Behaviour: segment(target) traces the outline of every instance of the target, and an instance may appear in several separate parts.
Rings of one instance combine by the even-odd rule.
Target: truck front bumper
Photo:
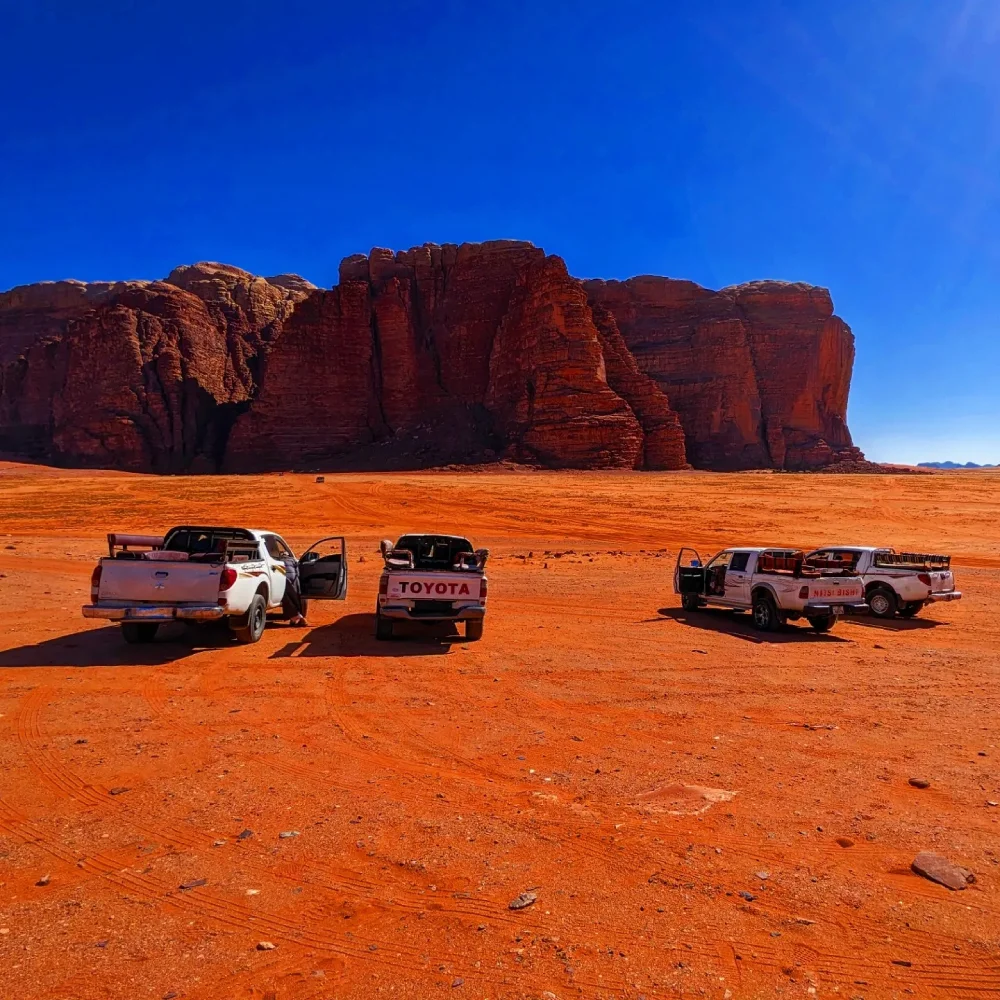
[[[802,612],[805,617],[825,617],[833,615],[855,615],[868,613],[868,604],[863,602],[852,602],[838,603],[828,602],[807,604]]]
[[[155,622],[159,623],[177,620],[217,620],[225,617],[226,609],[217,605],[148,605],[108,603],[82,606],[82,615],[87,618],[100,618],[117,621]]]
[[[961,591],[953,590],[945,592],[934,592],[930,593],[926,600],[929,602],[947,602],[961,599],[963,595]]]
[[[421,611],[414,611],[407,603],[388,603],[379,605],[379,613],[386,618],[413,621],[443,622],[448,621],[464,621],[484,618],[486,608],[482,605],[470,605],[454,610],[429,613]]]

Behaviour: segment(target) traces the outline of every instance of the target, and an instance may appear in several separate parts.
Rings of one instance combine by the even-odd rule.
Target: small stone
[[[452,988],[462,987],[464,980],[462,977],[456,977],[451,984]]]
[[[123,786],[119,786],[109,789],[109,794],[115,796],[122,794],[131,790],[127,787]]]
[[[1000,803],[1000,802],[999,802],[995,800],[987,800],[987,806],[992,807],[997,807]]]
[[[515,911],[527,908],[534,904],[537,900],[537,896],[534,892],[526,891],[521,894],[509,903],[508,908]]]
[[[41,887],[48,886],[51,880],[51,874],[46,874],[39,879],[34,885]]]
[[[275,950],[276,945],[271,942],[267,941],[260,941],[256,946],[256,950],[262,951],[266,951]]]
[[[756,898],[754,895],[746,891],[741,891],[737,894],[748,902],[753,902]]]
[[[102,949],[106,948],[109,942],[109,939],[103,939],[96,942],[95,946]]]
[[[838,837],[835,842],[842,848],[849,848],[854,846],[854,841],[849,838],[845,837]]]
[[[213,842],[213,846],[216,847],[224,846],[226,842],[225,840],[217,840]]]
[[[179,995],[175,992],[171,991],[163,995],[162,1000],[173,1000]]]
[[[239,841],[245,840],[253,836],[253,832],[249,829],[245,829],[239,834],[238,834],[236,839]]]
[[[260,889],[246,889],[246,896],[254,896],[260,894]]]
[[[82,738],[75,741],[76,745],[83,745],[88,743],[87,739]]]
[[[291,830],[293,831],[286,831],[279,833],[279,838],[283,839],[287,839],[297,837],[300,835],[299,831]]]
[[[943,856],[932,852],[920,852],[910,866],[914,872],[928,879],[953,890],[964,890],[968,884],[975,881],[975,875],[968,870],[951,862]]]
[[[924,789],[930,787],[930,781],[926,779],[917,777],[911,777],[909,780],[909,784],[915,788]]]
[[[908,968],[912,967],[912,963],[906,960],[892,959],[892,964]]]
[[[368,950],[371,952],[374,952],[378,950],[378,946],[377,945],[373,943],[368,946]]]
[[[203,878],[186,881],[179,886],[179,889],[184,890],[188,890],[206,885],[207,884],[207,880]]]
[[[756,877],[762,880],[766,880],[770,877],[770,873],[766,870],[762,870],[755,873]]]

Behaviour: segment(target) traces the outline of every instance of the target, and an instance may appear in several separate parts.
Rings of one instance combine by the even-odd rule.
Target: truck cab
[[[704,563],[695,549],[685,547],[680,550],[674,574],[674,592],[680,595],[683,609],[692,612],[709,605],[752,612],[754,625],[761,630],[773,630],[790,621],[805,617],[816,631],[827,632],[842,615],[867,612],[861,580],[843,565],[825,565],[809,560],[801,550],[790,548],[733,547],[723,550]]]

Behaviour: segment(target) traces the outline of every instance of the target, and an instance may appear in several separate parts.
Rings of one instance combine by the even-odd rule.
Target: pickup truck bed
[[[483,635],[487,586],[484,566],[489,553],[482,549],[474,552],[469,541],[461,536],[419,534],[403,535],[395,545],[386,539],[380,546],[385,565],[380,581],[376,615],[376,638],[392,639],[395,621],[448,622],[465,622],[466,638],[477,641]]]
[[[840,567],[824,570],[808,566],[801,551],[793,549],[738,548],[723,550],[705,564],[694,549],[681,548],[674,574],[674,589],[681,597],[683,607],[690,611],[709,605],[752,611],[754,625],[761,630],[773,630],[790,621],[805,617],[817,631],[827,632],[842,615],[865,613],[868,609],[863,597],[863,585],[861,579]]]
[[[956,589],[954,574],[950,567],[950,556],[945,555],[895,551],[891,548],[864,546],[825,546],[806,556],[808,562],[839,563],[849,566],[864,582],[866,598],[873,616],[887,620],[897,615],[906,618],[913,617],[928,604],[962,599],[962,593]]]
[[[126,642],[149,642],[155,637],[159,624],[177,620],[194,621],[227,620],[239,641],[256,642],[261,637],[268,612],[282,610],[289,573],[297,571],[303,599],[342,599],[346,596],[347,572],[344,538],[337,536],[319,541],[298,561],[284,541],[274,533],[241,528],[181,526],[162,536],[109,534],[109,555],[100,560],[92,576],[91,603],[82,608],[83,616],[120,622]]]

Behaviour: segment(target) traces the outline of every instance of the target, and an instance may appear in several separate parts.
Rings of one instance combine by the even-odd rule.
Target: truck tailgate
[[[391,599],[401,599],[467,601],[479,600],[482,578],[478,574],[446,572],[426,573],[407,571],[394,571],[389,574],[387,589],[387,597]]]
[[[167,562],[163,561],[102,559],[98,602],[108,601],[123,602],[147,602],[160,604],[187,603],[213,604],[218,600],[219,580],[223,567],[221,563],[211,564],[188,562]]]

